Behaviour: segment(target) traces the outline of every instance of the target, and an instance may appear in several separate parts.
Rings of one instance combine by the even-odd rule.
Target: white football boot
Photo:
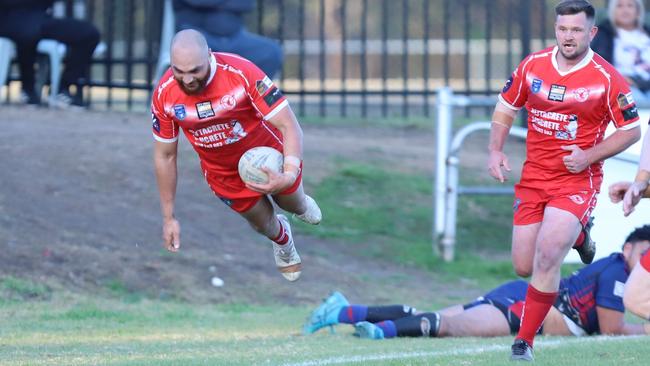
[[[295,247],[288,219],[285,215],[280,214],[276,216],[281,222],[285,229],[285,231],[288,236],[288,240],[286,244],[282,245],[272,242],[276,265],[285,279],[292,282],[298,280],[301,274],[301,259]]]
[[[307,207],[306,212],[300,215],[296,214],[293,215],[302,221],[314,225],[320,224],[322,218],[322,214],[320,209],[318,205],[315,200],[308,195],[305,195],[305,203]]]

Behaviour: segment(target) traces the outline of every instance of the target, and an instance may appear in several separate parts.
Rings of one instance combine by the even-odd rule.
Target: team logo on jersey
[[[502,90],[502,93],[506,93],[511,87],[513,82],[513,77],[511,76],[506,82]]]
[[[555,132],[555,138],[563,140],[575,140],[577,135],[578,125],[578,117],[574,114],[570,114],[568,119],[569,121],[565,126],[564,124],[563,129]]]
[[[213,109],[210,101],[204,101],[206,102],[201,102],[196,104],[197,116],[198,114],[199,119],[202,119],[211,117],[215,116],[215,113]]]
[[[272,81],[267,77],[269,76],[265,76],[262,80],[257,80],[256,83],[256,89],[257,91],[260,96],[264,95],[273,85]]]
[[[584,102],[588,100],[590,94],[588,89],[582,87],[577,89],[573,90],[573,95],[576,101],[580,102]]]
[[[617,97],[617,100],[620,108],[622,109],[628,106],[629,105],[634,103],[634,101],[631,93],[626,94],[620,93],[619,93]]]
[[[185,106],[181,104],[177,105],[174,105],[173,108],[175,116],[180,120],[182,120],[186,117],[186,113]]]
[[[583,196],[579,194],[573,194],[575,195],[570,195],[569,198],[571,201],[578,205],[583,205],[585,202]]]
[[[625,284],[624,283],[619,281],[615,281],[613,292],[614,295],[622,298],[624,295],[625,288]]]
[[[275,87],[273,87],[264,98],[266,104],[270,107],[274,104],[280,99],[281,99],[283,95],[279,89]]]
[[[220,103],[222,108],[226,110],[232,110],[236,105],[236,101],[233,95],[225,95],[221,98]]]
[[[225,140],[225,144],[230,144],[238,141],[247,136],[247,134],[242,125],[238,120],[233,120],[229,122],[229,123],[231,130],[231,131],[227,133],[228,135]]]
[[[554,101],[563,102],[564,97],[566,89],[566,86],[556,84],[552,84],[548,95],[548,100]]]
[[[542,84],[542,80],[540,79],[534,78],[531,85],[531,89],[532,93],[537,93],[541,90]]]
[[[621,110],[623,115],[624,121],[628,121],[634,119],[638,117],[638,111],[634,100],[631,92],[627,94],[620,93],[617,97],[617,101]]]

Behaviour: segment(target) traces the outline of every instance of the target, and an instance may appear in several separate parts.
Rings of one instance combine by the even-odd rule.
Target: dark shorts
[[[519,330],[521,316],[528,286],[527,282],[523,280],[514,280],[506,283],[494,289],[470,303],[463,306],[465,310],[470,309],[476,306],[485,304],[494,306],[502,312],[508,322],[512,334],[516,334]],[[542,332],[541,326],[538,335]]]

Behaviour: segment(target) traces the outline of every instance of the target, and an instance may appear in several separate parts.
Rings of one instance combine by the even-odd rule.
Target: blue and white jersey
[[[575,272],[569,277],[561,279],[560,292],[554,306],[581,327],[589,334],[600,333],[596,306],[617,311],[624,312],[623,298],[624,286],[629,274],[629,270],[622,253],[613,253],[609,257],[603,258]]]

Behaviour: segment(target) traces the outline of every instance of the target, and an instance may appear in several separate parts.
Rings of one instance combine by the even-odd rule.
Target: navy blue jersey
[[[613,253],[609,257],[603,258],[575,272],[569,277],[561,279],[560,292],[555,304],[556,308],[569,317],[589,334],[600,332],[596,308],[597,306],[617,311],[624,312],[623,297],[624,285],[630,273],[622,253]]]

